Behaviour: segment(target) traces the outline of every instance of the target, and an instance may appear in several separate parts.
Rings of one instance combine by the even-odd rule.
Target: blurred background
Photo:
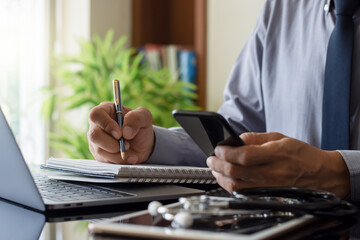
[[[90,109],[102,101],[112,100],[112,79],[120,79],[123,104],[133,108],[140,106],[148,107],[154,115],[154,123],[166,127],[176,125],[171,116],[171,110],[176,108],[215,111],[220,107],[223,101],[223,90],[232,67],[254,26],[265,0],[75,0],[0,0],[0,105],[10,124],[28,164],[41,164],[50,156],[80,158],[91,158],[87,145],[86,132],[88,127],[87,118]],[[55,239],[69,239],[65,235]]]
[[[63,154],[72,157],[90,157],[88,152],[79,153],[87,144],[83,136],[87,129],[88,110],[99,102],[111,99],[111,80],[118,77],[122,83],[123,104],[131,107],[144,106],[150,108],[158,125],[169,127],[175,124],[169,115],[172,108],[196,109],[195,105],[203,110],[216,111],[222,103],[224,87],[233,64],[254,26],[264,0],[229,0],[225,1],[207,0],[66,0],[1,0],[0,5],[0,104],[10,123],[27,161],[33,163],[41,163],[51,155]],[[135,55],[141,53],[146,61],[143,68],[133,64]],[[145,76],[151,84],[136,89],[136,80]],[[167,79],[195,83],[196,90],[191,86],[174,85]],[[182,89],[192,89],[177,98],[168,99]],[[126,70],[124,66],[128,60],[128,68],[136,68],[136,73]],[[161,88],[170,90],[166,95],[160,95]],[[122,37],[122,46],[112,51]],[[106,39],[107,34],[112,45],[107,46]],[[161,87],[153,88],[156,82],[161,82]],[[149,101],[145,98],[153,99],[157,91],[157,100]],[[168,69],[171,76],[167,76],[167,71],[160,71],[164,68]],[[75,130],[76,136],[67,136]],[[161,101],[172,102],[165,106]],[[134,56],[126,60],[126,54]],[[144,92],[150,93],[144,97]]]
[[[112,100],[112,92],[111,79],[119,78],[122,86],[123,104],[134,108],[140,106],[149,107],[154,116],[154,124],[169,127],[175,124],[169,112],[175,108],[217,111],[223,100],[223,90],[232,66],[254,26],[258,15],[265,0],[229,0],[225,1],[207,0],[14,0],[1,0],[0,5],[0,104],[8,119],[20,145],[26,160],[30,163],[42,163],[51,155],[61,155],[80,158],[92,158],[88,151],[86,137],[88,112],[92,107],[105,100]]]

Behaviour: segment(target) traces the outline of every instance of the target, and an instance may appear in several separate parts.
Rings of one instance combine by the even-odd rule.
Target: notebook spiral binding
[[[166,169],[168,170],[163,169],[159,169],[152,167],[147,168],[133,168],[129,171],[128,182],[133,183],[176,183],[183,184],[181,183],[192,184],[214,184],[217,182],[212,175],[211,172],[198,170],[188,169]]]

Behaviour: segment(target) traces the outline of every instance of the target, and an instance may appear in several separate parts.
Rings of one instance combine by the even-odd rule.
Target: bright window
[[[45,159],[45,130],[44,123],[40,116],[41,97],[40,90],[46,83],[48,74],[48,54],[47,9],[47,0],[0,0],[0,7],[0,104],[2,108],[22,150],[23,155],[28,163],[42,163]]]

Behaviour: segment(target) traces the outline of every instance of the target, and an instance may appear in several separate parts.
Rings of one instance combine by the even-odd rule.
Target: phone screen
[[[177,110],[173,112],[173,116],[205,154],[209,156],[214,154],[214,150],[216,146],[220,145],[241,146],[245,144],[243,142],[227,122],[220,114],[211,112],[185,111]]]

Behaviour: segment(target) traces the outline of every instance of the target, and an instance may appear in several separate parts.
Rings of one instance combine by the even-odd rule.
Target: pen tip
[[[125,160],[125,152],[121,152],[121,156],[122,160]]]

